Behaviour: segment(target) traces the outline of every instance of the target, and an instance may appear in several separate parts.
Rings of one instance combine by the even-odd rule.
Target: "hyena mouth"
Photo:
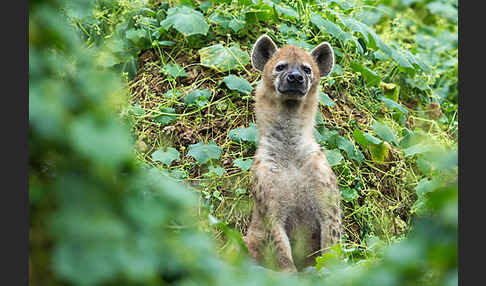
[[[304,97],[307,93],[308,92],[304,89],[292,89],[286,88],[288,89],[283,89],[280,87],[279,86],[278,91],[280,94],[281,95],[290,98],[294,98],[296,99]]]

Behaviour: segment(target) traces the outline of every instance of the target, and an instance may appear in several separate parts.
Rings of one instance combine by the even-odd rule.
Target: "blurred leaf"
[[[82,154],[87,158],[98,164],[105,164],[110,167],[114,167],[126,160],[132,155],[131,148],[131,139],[122,126],[113,121],[105,122],[96,122],[93,117],[83,116],[75,120],[69,128],[70,132],[69,136],[72,144],[76,151]]]
[[[455,22],[459,21],[458,20],[457,18],[458,16],[458,9],[453,7],[450,3],[443,3],[446,1],[434,1],[426,5],[427,9],[433,14],[439,14]]]
[[[414,145],[407,148],[403,150],[406,157],[424,153],[429,152],[433,150],[433,146],[432,146],[429,144],[419,144],[421,143]]]

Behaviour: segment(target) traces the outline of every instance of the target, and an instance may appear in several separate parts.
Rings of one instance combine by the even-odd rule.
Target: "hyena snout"
[[[298,87],[304,83],[304,79],[303,75],[299,72],[298,71],[294,71],[294,72],[289,73],[287,77],[287,81],[290,86]]]
[[[287,73],[282,74],[281,83],[279,89],[280,93],[298,96],[304,96],[307,91],[307,84],[305,75],[302,72],[295,68],[291,68]]]

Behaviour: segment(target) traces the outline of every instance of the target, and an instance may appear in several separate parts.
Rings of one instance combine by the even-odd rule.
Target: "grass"
[[[343,41],[332,35],[316,28],[311,22],[311,15],[320,8],[305,1],[286,1],[298,15],[298,19],[284,13],[280,15],[268,5],[254,3],[249,6],[257,12],[246,10],[242,28],[237,31],[226,28],[227,23],[213,16],[221,15],[238,20],[243,7],[236,1],[214,1],[206,9],[203,1],[182,1],[201,12],[211,27],[207,36],[196,35],[187,37],[172,28],[167,31],[161,29],[149,19],[164,19],[158,12],[176,5],[175,2],[150,4],[151,12],[147,15],[121,1],[118,8],[100,8],[99,23],[106,23],[109,13],[117,12],[108,25],[93,24],[89,28],[104,27],[106,34],[114,33],[114,27],[127,23],[135,28],[163,31],[159,40],[169,40],[176,43],[170,46],[160,45],[149,32],[144,44],[136,45],[137,69],[129,84],[129,105],[124,108],[124,114],[131,126],[136,143],[136,154],[140,162],[162,169],[191,186],[201,195],[201,227],[209,232],[208,213],[244,235],[250,220],[252,201],[248,194],[252,184],[251,170],[242,170],[234,165],[235,159],[252,159],[257,148],[253,142],[236,142],[228,137],[229,130],[247,127],[255,121],[253,97],[227,88],[223,81],[224,77],[231,74],[244,78],[255,87],[261,75],[248,64],[228,72],[219,72],[200,64],[198,49],[222,42],[226,46],[237,43],[244,52],[249,53],[256,38],[264,33],[269,34],[280,46],[296,42],[302,45],[315,45],[324,40],[331,42],[337,56],[337,65],[333,73],[321,82],[322,90],[335,104],[331,106],[320,104],[322,121],[317,127],[323,137],[335,132],[339,138],[347,139],[365,158],[361,160],[353,159],[331,140],[321,139],[322,148],[337,150],[344,158],[332,168],[336,174],[342,192],[349,192],[352,197],[343,200],[345,237],[343,244],[350,248],[365,249],[369,239],[375,236],[388,243],[401,238],[410,230],[414,215],[412,208],[417,198],[416,187],[421,179],[432,177],[435,173],[426,171],[426,160],[419,156],[405,156],[407,131],[452,149],[457,140],[457,42],[438,52],[423,47],[426,43],[417,41],[416,34],[427,34],[436,39],[441,39],[441,33],[457,34],[457,23],[440,14],[435,14],[426,6],[429,1],[415,1],[414,7],[404,7],[390,1],[350,1],[351,8],[345,9],[337,4],[326,4],[318,14],[347,31],[340,21],[330,11],[361,20],[377,33],[382,40],[398,51],[410,51],[418,61],[427,61],[435,52],[441,60],[429,64],[429,72],[415,67],[412,72],[399,65],[400,58],[393,60],[369,42],[364,53],[359,53],[358,41]],[[378,120],[390,128],[400,141],[399,145],[387,144],[388,154],[382,162],[373,158],[371,150],[358,143],[352,133],[357,129],[372,134],[374,120]],[[381,83],[392,83],[400,88],[397,102],[407,110],[404,120],[397,119],[397,111],[386,106],[380,98],[385,92],[380,85],[370,84],[369,80],[351,67],[354,62],[362,63]],[[213,142],[222,149],[220,157],[204,164],[187,155],[190,145],[200,142]],[[175,148],[181,156],[168,166],[153,160],[152,153],[169,147]],[[210,97],[200,105],[186,105],[184,99],[194,89],[210,90]],[[165,66],[176,63],[183,68],[187,75],[174,77],[164,71]],[[361,14],[378,13],[379,22],[370,23],[357,16]],[[224,231],[216,230],[214,236],[223,243],[227,239]],[[93,35],[81,24],[88,42],[96,43]],[[256,15],[266,20],[249,21]],[[222,167],[225,171],[220,175],[214,168]],[[359,33],[353,32],[353,39],[358,39]],[[452,65],[442,64],[452,60]]]

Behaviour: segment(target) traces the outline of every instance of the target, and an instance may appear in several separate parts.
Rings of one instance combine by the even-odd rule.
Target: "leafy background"
[[[163,1],[99,1],[31,1],[29,17],[29,117],[30,284],[35,285],[205,284],[225,286],[229,278],[235,284],[365,285],[416,284],[457,285],[457,1],[384,0],[362,1]],[[345,234],[344,241],[319,258],[313,271],[295,276],[284,276],[254,267],[240,238],[245,234],[251,214],[252,201],[248,194],[252,180],[250,168],[258,141],[254,115],[252,92],[260,79],[259,73],[250,67],[249,53],[254,42],[262,33],[267,33],[280,46],[291,44],[310,50],[324,40],[330,42],[336,54],[336,65],[332,73],[321,82],[320,111],[316,119],[315,137],[323,148],[337,176],[343,200]],[[256,270],[247,276],[249,267]]]

